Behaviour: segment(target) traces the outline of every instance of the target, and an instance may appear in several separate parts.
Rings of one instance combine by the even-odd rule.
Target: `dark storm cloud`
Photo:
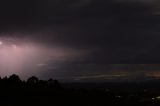
[[[144,4],[120,3],[110,2],[105,4],[104,2],[97,2],[99,3],[86,7],[84,12],[78,13],[79,17],[75,17],[70,21],[63,26],[63,29],[60,29],[60,36],[57,36],[57,39],[66,44],[73,47],[88,48],[92,48],[93,52],[88,58],[89,61],[99,63],[146,63],[159,62],[159,52],[158,48],[159,44],[159,23],[160,25],[159,15],[156,15],[152,6]]]
[[[136,76],[138,72],[134,70],[139,70],[139,74],[143,76],[146,71],[140,71],[141,69],[144,70],[143,67],[135,65],[136,66],[129,65],[120,67],[115,65],[112,67],[112,63],[122,64],[137,63],[160,63],[160,51],[159,49],[160,45],[159,41],[160,27],[159,3],[155,0],[142,0],[138,1],[128,0],[130,1],[122,0],[54,0],[13,0],[0,1],[0,20],[1,24],[0,26],[1,36],[14,38],[19,38],[21,42],[25,39],[24,42],[27,39],[32,42],[37,43],[52,49],[59,48],[63,48],[68,52],[73,50],[72,56],[74,54],[76,58],[72,57],[68,59],[55,61],[51,59],[48,63],[41,63],[37,65],[42,69],[39,75],[50,77],[49,76],[53,77],[55,74],[55,77],[59,75],[64,78],[69,75],[73,79],[83,79],[90,78],[111,77],[118,76],[117,74],[124,76],[130,76],[129,72],[134,72],[136,73],[131,75]],[[118,73],[114,70],[119,70],[123,73]],[[77,54],[84,54],[82,55],[77,58]],[[154,67],[158,70],[160,68]],[[113,67],[117,68],[118,69],[113,69]]]
[[[141,2],[137,2],[121,0],[79,0],[75,1],[71,0],[70,1],[62,0],[24,0],[26,1],[15,0],[13,1],[9,0],[1,2],[0,11],[1,15],[0,19],[1,25],[1,30],[10,32],[10,30],[21,30],[26,33],[30,32],[34,34],[30,34],[31,39],[35,39],[38,41],[46,43],[51,46],[58,45],[66,46],[72,48],[83,48],[91,50],[92,54],[87,57],[86,61],[96,63],[150,63],[159,62],[160,58],[159,54],[160,52],[158,48],[160,47],[159,40],[160,16],[157,14],[159,10],[156,8],[159,6],[157,1],[147,1],[141,0]],[[33,33],[34,32],[38,32],[38,34]]]

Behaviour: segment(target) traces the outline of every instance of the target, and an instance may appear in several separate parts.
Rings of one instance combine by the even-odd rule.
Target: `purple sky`
[[[160,2],[157,0],[74,0],[76,1],[70,0],[69,1],[63,0],[24,0],[23,2],[20,0],[8,0],[11,2],[5,1],[0,1],[0,11],[1,15],[0,20],[0,76],[10,75],[14,73],[19,75],[23,80],[33,75],[37,76],[43,79],[53,78],[60,79],[64,81],[111,81],[144,79],[154,77],[158,77],[160,65],[160,45],[159,41],[160,27]]]

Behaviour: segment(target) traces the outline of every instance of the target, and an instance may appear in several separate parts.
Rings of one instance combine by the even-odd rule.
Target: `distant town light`
[[[117,98],[121,98],[121,96],[116,96]]]
[[[159,100],[160,100],[160,96],[157,96],[156,99]]]
[[[152,98],[152,100],[155,100],[155,98]]]

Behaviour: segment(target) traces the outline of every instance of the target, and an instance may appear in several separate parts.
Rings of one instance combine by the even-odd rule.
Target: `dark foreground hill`
[[[124,106],[160,106],[160,87],[158,84],[158,82],[154,83],[103,83],[99,84],[93,83],[82,83],[62,84],[57,81],[58,80],[53,80],[51,79],[47,81],[40,80],[36,77],[32,77],[30,78],[26,81],[21,81],[17,75],[13,75],[8,78],[7,77],[2,79],[0,79],[0,101],[1,105],[18,106],[72,106]]]

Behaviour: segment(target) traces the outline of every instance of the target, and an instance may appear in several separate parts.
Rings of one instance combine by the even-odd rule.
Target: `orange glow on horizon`
[[[156,71],[147,73],[146,74],[147,77],[151,77],[160,78],[160,72],[159,71]]]

